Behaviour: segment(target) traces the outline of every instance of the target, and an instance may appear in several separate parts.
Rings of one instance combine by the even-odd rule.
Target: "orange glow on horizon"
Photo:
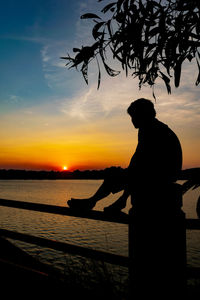
[[[67,171],[104,169],[113,166],[127,167],[132,156],[136,148],[138,140],[138,131],[134,129],[130,121],[126,115],[107,118],[90,122],[77,122],[76,124],[70,119],[58,120],[51,120],[51,126],[41,126],[43,119],[39,113],[37,121],[30,119],[30,115],[26,119],[26,115],[6,115],[1,121],[1,128],[3,128],[0,133],[1,146],[0,157],[0,169],[17,169],[57,171]],[[184,161],[183,168],[199,167],[200,163],[199,151],[200,147],[199,131],[195,131],[197,127],[196,125],[193,135],[188,127],[185,134],[182,127],[172,128],[180,139],[183,150]],[[21,125],[22,116],[27,126]],[[56,123],[64,125],[59,127]]]

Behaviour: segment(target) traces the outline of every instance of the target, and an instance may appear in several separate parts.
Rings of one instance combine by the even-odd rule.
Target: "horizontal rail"
[[[116,264],[124,267],[128,267],[129,265],[129,259],[130,258],[119,255],[108,253],[101,251],[86,248],[57,241],[34,236],[13,231],[10,230],[0,229],[0,236],[20,241],[38,245],[39,246],[47,247],[48,248],[70,254],[79,255],[98,260],[105,261],[112,264]],[[190,278],[200,278],[200,268],[198,267],[195,268],[191,267],[187,267],[187,277]],[[1,258],[0,262],[2,262]]]
[[[105,252],[97,250],[87,248],[80,246],[70,244],[53,240],[26,234],[4,229],[0,229],[0,235],[4,237],[29,243],[59,251],[70,254],[83,256],[89,258],[106,262],[112,264],[120,265],[121,266],[128,267],[128,261],[129,261],[128,257],[123,256]]]
[[[99,211],[92,210],[84,211],[73,210],[73,209],[67,207],[44,204],[36,203],[21,201],[4,199],[0,199],[0,206],[10,207],[14,208],[18,208],[26,210],[36,211],[56,214],[68,216],[77,217],[90,219],[102,221],[113,222],[123,224],[129,224],[130,219],[129,215],[124,213],[120,213],[116,215],[107,214],[103,212]],[[200,219],[186,219],[186,229],[193,230],[199,230],[200,228]]]
[[[91,210],[77,210],[66,207],[53,205],[36,203],[21,201],[14,200],[0,199],[0,206],[4,206],[8,207],[17,208],[28,210],[43,212],[56,214],[70,216],[84,218],[110,222],[114,222],[124,224],[128,224],[129,222],[129,217],[128,215],[124,213],[120,213],[116,215],[107,214],[103,212],[99,211]]]
[[[16,264],[10,261],[3,259],[0,258],[0,261],[1,273],[3,268],[7,273],[10,270],[12,273],[13,276],[13,272],[17,271],[18,276],[20,274],[28,275],[32,277],[32,279],[40,279],[38,280],[48,279],[48,274],[45,273],[34,269],[32,268],[28,268],[27,266],[19,265],[21,264]]]

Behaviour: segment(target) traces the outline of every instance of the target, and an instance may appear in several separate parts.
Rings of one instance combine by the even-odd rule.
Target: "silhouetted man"
[[[112,193],[123,191],[122,196],[115,202],[103,210],[111,214],[118,213],[125,207],[128,196],[131,195],[132,210],[129,212],[133,225],[132,230],[129,234],[129,239],[132,239],[133,245],[132,251],[134,276],[134,292],[137,296],[136,299],[169,299],[173,296],[178,299],[184,296],[185,272],[185,237],[184,216],[181,210],[182,202],[182,193],[179,185],[175,183],[182,168],[182,152],[180,143],[176,135],[168,126],[156,119],[156,114],[153,103],[149,100],[141,98],[131,103],[128,109],[128,113],[131,117],[133,125],[139,129],[138,136],[138,145],[127,169],[111,168],[106,175],[103,183],[97,191],[92,197],[85,199],[72,199],[67,202],[71,208],[82,209],[92,209],[98,201]]]
[[[134,127],[139,129],[138,136],[138,145],[127,169],[123,170],[119,168],[112,168],[108,170],[103,183],[98,190],[92,197],[85,199],[72,199],[68,201],[68,205],[72,208],[81,209],[92,209],[98,201],[112,193],[116,193],[123,190],[122,196],[114,203],[104,209],[108,213],[116,213],[125,207],[128,196],[132,194],[132,203],[135,211],[142,210],[142,213],[149,211],[147,213],[158,211],[165,204],[165,211],[169,207],[177,205],[172,199],[168,199],[168,203],[163,203],[160,192],[170,193],[175,187],[171,184],[176,181],[182,166],[182,152],[180,143],[174,132],[166,125],[156,119],[156,114],[153,103],[149,100],[142,98],[131,103],[127,111],[131,117]]]

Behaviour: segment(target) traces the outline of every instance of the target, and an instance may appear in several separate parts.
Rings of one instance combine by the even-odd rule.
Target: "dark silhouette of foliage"
[[[179,87],[183,62],[187,60],[191,61],[195,58],[198,70],[198,75],[196,81],[197,86],[200,81],[200,54],[199,50],[200,44],[200,0],[119,0],[108,4],[101,10],[101,15],[105,16],[106,20],[96,14],[88,13],[81,16],[81,19],[91,19],[95,23],[92,32],[95,43],[90,46],[83,46],[80,49],[74,48],[75,58],[68,55],[62,58],[68,61],[66,65],[70,68],[79,67],[87,84],[88,84],[88,66],[91,61],[96,59],[98,72],[98,89],[100,84],[101,78],[100,59],[106,71],[112,77],[117,76],[120,72],[115,70],[108,65],[108,54],[112,52],[112,57],[120,63],[123,70],[128,74],[130,72],[132,76],[138,78],[140,88],[145,84],[153,87],[157,79],[160,78],[164,81],[168,93],[171,93],[171,79],[173,76],[175,87]],[[99,3],[104,0],[98,0]]]

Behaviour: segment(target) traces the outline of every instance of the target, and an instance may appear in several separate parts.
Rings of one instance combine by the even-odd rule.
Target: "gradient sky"
[[[100,90],[97,91],[97,76],[91,67],[88,87],[77,70],[67,70],[65,63],[59,56],[65,56],[67,52],[71,53],[73,47],[79,47],[86,42],[90,43],[91,22],[79,19],[84,12],[97,12],[107,1],[99,3],[95,0],[76,1],[72,0],[7,0],[1,1],[0,8],[0,133],[1,150],[0,155],[0,168],[60,170],[66,165],[70,170],[79,169],[101,169],[112,165],[126,167],[137,144],[137,130],[134,129],[126,112],[127,108],[132,101],[140,97],[145,97],[154,101],[151,89],[146,87],[139,91],[137,79],[126,78],[124,73],[115,78],[103,76]],[[172,94],[168,95],[163,84],[159,82],[155,88],[157,99],[155,104],[158,119],[168,124],[177,134],[180,139],[183,148],[184,168],[200,166],[200,98],[199,87],[195,87],[197,72],[195,64],[186,63],[184,67],[180,88],[172,90]]]

